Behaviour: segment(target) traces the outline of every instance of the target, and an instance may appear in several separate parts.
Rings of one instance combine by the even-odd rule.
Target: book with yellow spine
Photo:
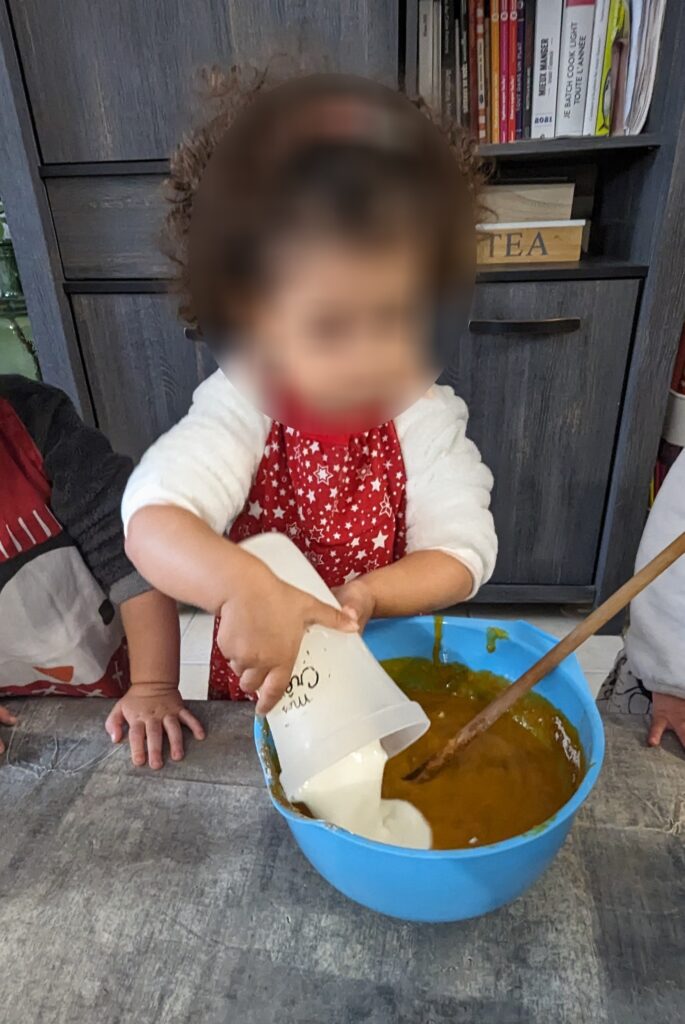
[[[609,12],[607,33],[602,66],[595,126],[595,136],[605,136],[611,134],[612,114],[617,87],[620,58],[620,50],[629,33],[630,16],[628,0],[611,0]]]

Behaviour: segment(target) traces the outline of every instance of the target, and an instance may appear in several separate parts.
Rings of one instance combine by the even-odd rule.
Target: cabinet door
[[[165,158],[191,125],[198,108],[197,70],[203,66],[245,64],[263,69],[272,57],[298,68],[303,59],[310,65],[369,75],[390,84],[396,82],[398,53],[398,0],[300,0],[296,3],[271,0],[9,0],[43,161],[47,163]]]
[[[469,432],[495,476],[493,507],[500,548],[493,584],[584,585],[592,584],[620,408],[639,282],[620,280],[479,285],[477,289],[470,330],[460,339],[455,359],[443,378],[468,402],[470,410]]]
[[[98,423],[116,449],[137,459],[154,440],[188,411],[194,387],[216,368],[206,349],[186,339],[175,313],[174,302],[169,296],[158,294],[99,294],[73,296],[73,309]]]
[[[65,279],[167,278],[173,275],[173,267],[164,255],[163,232],[164,220],[169,204],[165,201],[161,176],[153,175],[99,175],[50,178],[45,182],[58,241]]]

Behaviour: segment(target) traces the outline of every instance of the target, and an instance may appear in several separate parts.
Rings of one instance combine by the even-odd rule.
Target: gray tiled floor
[[[213,624],[213,617],[203,612],[182,611],[180,615],[182,639],[181,644],[181,692],[186,699],[207,699],[208,666]],[[547,606],[463,605],[451,613],[495,620],[523,619],[559,638],[572,629],[581,617],[577,613]],[[621,638],[600,636],[589,639],[578,652],[578,657],[593,694],[597,693],[622,645]]]

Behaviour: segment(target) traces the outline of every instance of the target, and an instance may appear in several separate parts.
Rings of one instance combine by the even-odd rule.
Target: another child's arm
[[[477,447],[466,437],[467,411],[465,404],[447,387],[433,387],[427,395],[395,420],[407,475],[406,494],[407,555],[391,565],[371,572],[338,589],[337,597],[357,610],[362,626],[370,616],[385,617],[429,612],[464,601],[473,596],[492,573],[497,551],[497,540],[489,507],[493,476],[482,462]]]
[[[152,590],[126,557],[120,511],[122,497],[132,466],[131,460],[114,452],[104,434],[83,424],[68,398],[60,390],[25,382],[21,408],[43,459],[45,471],[51,485],[50,507],[76,545],[90,572],[113,604],[119,606],[128,643],[133,687],[117,704],[108,722],[113,740],[123,738],[123,721],[128,721],[132,760],[137,764],[145,764],[145,752],[139,740],[142,722],[146,723],[150,766],[162,767],[160,736],[164,726],[175,758],[184,756],[179,721],[189,726],[197,737],[203,736],[202,726],[184,707],[178,691],[179,633],[176,603]]]
[[[633,600],[630,607],[630,626],[626,634],[625,645],[630,669],[652,693],[652,715],[647,741],[650,746],[659,746],[666,730],[672,730],[685,748],[685,558],[681,558]],[[647,520],[636,558],[636,572],[644,566],[685,529],[685,451],[679,455],[663,482]]]
[[[181,760],[184,755],[182,725],[187,726],[197,740],[204,739],[205,731],[198,719],[186,708],[179,692],[179,652],[180,642],[178,613],[176,602],[155,590],[146,590],[122,602],[120,610],[127,639],[131,680],[131,687],[116,704],[106,720],[105,727],[113,742],[122,742],[128,725],[128,739],[133,763],[140,766],[148,761],[152,769],[163,767],[163,735],[167,736],[172,760]]]

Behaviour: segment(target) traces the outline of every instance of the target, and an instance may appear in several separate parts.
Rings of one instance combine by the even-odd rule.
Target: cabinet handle
[[[579,317],[561,317],[533,320],[469,320],[469,330],[475,335],[512,334],[533,336],[550,335],[558,335],[572,333],[580,329],[581,321]]]

